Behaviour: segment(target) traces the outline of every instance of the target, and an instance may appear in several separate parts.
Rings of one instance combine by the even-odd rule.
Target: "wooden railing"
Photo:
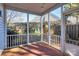
[[[7,35],[7,48],[17,46],[23,44],[27,44],[27,35],[25,34],[15,34],[17,35],[13,34],[15,35]]]
[[[49,43],[48,38],[48,34],[43,34],[43,41],[47,43]]]
[[[7,35],[7,47],[5,48],[15,47],[19,45],[26,44],[27,44],[27,35],[25,34],[15,34],[17,35],[13,34],[15,35]],[[30,34],[29,37],[29,43],[38,42],[36,41],[41,41],[41,36],[39,35],[34,35]]]
[[[58,35],[51,35],[51,41],[50,42],[52,46],[55,45],[59,46],[60,44],[60,36]],[[45,34],[43,36],[43,41],[47,43],[49,43],[48,36],[49,35]]]
[[[31,43],[41,41],[41,35],[39,34],[40,35],[34,34],[30,34],[29,37],[29,43]]]
[[[51,38],[51,44],[54,45],[60,45],[60,36],[58,35],[52,35]]]

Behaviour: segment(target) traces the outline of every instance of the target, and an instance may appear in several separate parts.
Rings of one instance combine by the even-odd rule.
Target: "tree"
[[[64,5],[65,10],[73,9],[74,8],[79,7],[79,4],[77,3],[68,3]]]
[[[7,25],[9,25],[11,21],[12,20],[17,17],[19,16],[19,18],[22,14],[22,13],[12,10],[7,10]]]

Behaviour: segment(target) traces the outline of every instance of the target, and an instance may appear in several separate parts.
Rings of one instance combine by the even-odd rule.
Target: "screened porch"
[[[66,7],[65,5],[67,4],[59,3],[38,3],[36,4],[32,3],[26,4],[28,3],[24,4],[20,3],[21,4],[14,3],[10,4],[6,3],[7,4],[1,4],[2,8],[3,16],[3,25],[0,26],[4,26],[4,31],[2,30],[4,32],[3,37],[0,38],[3,39],[3,38],[5,39],[1,41],[2,46],[0,48],[3,50],[1,54],[3,56],[46,56],[44,55],[51,56],[64,56],[75,55],[79,55],[78,53],[79,41],[75,38],[78,38],[78,21],[76,21],[74,22],[75,24],[72,23],[72,21],[68,21],[71,19],[73,20],[77,19],[78,20],[78,18],[74,18],[70,17],[73,15],[71,15],[72,13],[77,12],[78,12],[78,8],[76,7],[70,9],[69,10],[67,6],[69,5],[70,7],[69,3]],[[74,9],[74,12],[73,11]],[[72,35],[73,34],[75,35]],[[75,48],[77,49],[74,49]]]

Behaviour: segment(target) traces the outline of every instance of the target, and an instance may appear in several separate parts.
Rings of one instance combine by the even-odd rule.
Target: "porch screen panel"
[[[25,13],[13,10],[8,9],[6,10],[7,18],[7,47],[12,47],[17,46],[23,44],[27,44],[27,13]]]
[[[48,14],[45,14],[43,17],[43,41],[47,43],[49,43],[48,36]]]
[[[35,15],[31,14],[29,14],[29,43],[31,43],[41,41],[41,33],[40,20],[40,16]]]
[[[50,28],[51,40],[51,45],[55,47],[60,49],[60,42],[61,30],[61,7],[58,8],[50,12],[50,21],[51,23]]]

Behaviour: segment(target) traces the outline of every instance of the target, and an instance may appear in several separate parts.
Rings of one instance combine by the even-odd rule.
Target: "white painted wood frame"
[[[51,43],[51,37],[50,28],[51,24],[50,19],[50,13],[48,13],[48,36],[49,46]]]
[[[40,16],[40,24],[41,28],[40,26],[41,30],[41,43],[43,40],[43,18],[44,17]]]
[[[27,13],[27,44],[29,44],[29,13]]]
[[[60,44],[62,53],[63,52],[65,52],[65,33],[66,27],[65,22],[65,18],[63,14],[63,6],[61,6],[61,37]]]

